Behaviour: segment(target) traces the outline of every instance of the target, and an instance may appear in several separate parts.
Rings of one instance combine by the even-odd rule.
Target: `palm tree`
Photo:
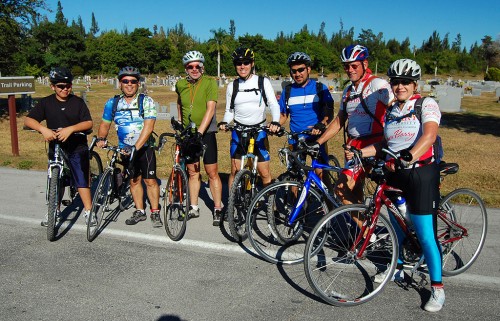
[[[209,45],[208,49],[210,53],[217,51],[217,75],[220,87],[221,82],[220,75],[220,67],[221,63],[220,58],[221,52],[224,53],[229,51],[229,50],[225,43],[229,36],[226,30],[220,28],[217,30],[213,29],[209,31],[213,34],[213,38],[208,41],[208,45]]]

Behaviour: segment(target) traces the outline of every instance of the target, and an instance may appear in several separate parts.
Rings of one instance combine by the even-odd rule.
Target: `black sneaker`
[[[161,220],[160,213],[159,211],[154,211],[156,212],[151,212],[150,218],[152,223],[153,227],[162,227],[163,225]]]
[[[213,226],[219,226],[220,224],[221,219],[222,215],[222,209],[214,209],[213,214]]]
[[[125,221],[126,225],[134,225],[141,221],[147,220],[146,219],[146,213],[139,210],[135,210],[133,214],[131,218],[130,218]]]

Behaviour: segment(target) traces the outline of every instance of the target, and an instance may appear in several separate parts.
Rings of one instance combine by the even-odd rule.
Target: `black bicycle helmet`
[[[132,76],[136,78],[138,81],[140,78],[140,74],[139,69],[136,68],[131,66],[126,66],[121,69],[118,74],[118,78],[120,81],[123,77],[128,76]]]
[[[70,70],[64,67],[55,67],[50,71],[49,76],[50,81],[52,84],[61,83],[72,83],[73,77],[73,76]]]
[[[413,81],[419,80],[421,76],[421,67],[414,61],[410,59],[400,59],[393,62],[388,70],[387,75],[391,79],[396,78],[405,79],[409,79]]]
[[[310,66],[311,64],[311,60],[310,56],[303,52],[294,52],[288,57],[287,64],[289,67],[293,64],[298,64],[302,63],[306,65],[306,66]]]
[[[254,61],[254,53],[250,48],[240,47],[239,46],[232,54],[232,56],[233,62],[242,61]]]

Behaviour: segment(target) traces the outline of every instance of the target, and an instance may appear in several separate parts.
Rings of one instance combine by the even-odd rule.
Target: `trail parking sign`
[[[26,94],[31,94],[35,93],[35,82],[33,76],[23,76],[21,77],[0,77],[0,95],[5,95]]]

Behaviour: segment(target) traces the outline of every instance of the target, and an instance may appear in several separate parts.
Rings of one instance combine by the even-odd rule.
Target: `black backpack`
[[[264,76],[259,75],[258,78],[258,89],[247,89],[243,90],[246,92],[255,91],[256,93],[260,92],[262,96],[264,102],[266,106],[268,106],[268,102],[266,94],[264,88]],[[231,99],[230,108],[232,111],[234,108],[234,104],[236,96],[239,91],[239,79],[237,79],[233,81],[233,90]]]
[[[144,118],[144,113],[143,102],[146,94],[140,93],[138,99],[138,106],[141,119],[142,118]],[[115,95],[113,98],[112,115],[111,119],[113,120],[117,110],[117,106],[119,101],[121,97],[121,95]]]
[[[317,81],[316,84],[316,94],[318,95],[319,99],[319,104],[321,105],[325,104],[323,85],[321,82]],[[284,90],[285,98],[285,103],[288,110],[289,103],[288,105],[288,101],[289,102],[292,85],[291,83],[285,86]],[[333,103],[331,107],[331,112],[325,110],[330,106],[324,105],[325,113],[328,112],[329,114],[330,119],[333,119],[334,110],[333,107]]]

